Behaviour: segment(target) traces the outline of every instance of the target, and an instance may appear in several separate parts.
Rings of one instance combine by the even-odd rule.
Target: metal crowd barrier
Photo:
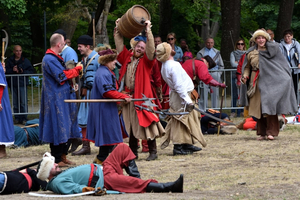
[[[40,101],[41,97],[42,81],[43,77],[42,74],[21,74],[23,75],[6,74],[6,80],[11,82],[9,89],[9,93],[10,99],[13,115],[29,114],[40,114]],[[209,72],[220,72],[222,73],[220,82],[224,82],[228,86],[224,90],[224,94],[223,105],[222,109],[224,110],[239,109],[243,109],[243,107],[233,106],[232,98],[233,94],[232,88],[232,73],[236,74],[236,69],[222,69],[224,70],[212,71]],[[24,113],[20,111],[20,98],[23,98],[18,95],[18,109],[13,109],[13,102],[15,97],[11,89],[14,86],[12,81],[14,77],[19,77],[18,82],[17,80],[18,86],[21,79],[25,82],[27,77],[29,83],[26,87],[27,89],[27,97],[25,97],[27,100],[28,109],[26,109]],[[211,95],[207,86],[201,80],[198,89],[199,97],[201,92],[207,94],[207,98],[203,98],[199,99],[198,104],[201,109],[205,110],[208,108],[216,109],[220,109],[221,102],[222,88],[219,88],[219,92],[218,107],[212,107]],[[21,88],[26,86],[19,86],[17,90],[19,94]],[[299,106],[299,88],[298,91],[298,97],[297,101]],[[299,75],[298,78],[299,81]]]
[[[8,83],[8,88],[11,106],[13,115],[22,115],[39,114],[40,112],[40,104],[42,84],[42,74],[6,74],[6,79]],[[23,112],[21,109],[21,98],[25,98],[25,105],[23,105],[25,108]],[[22,82],[27,83],[26,79],[28,79],[28,85],[24,84],[20,86],[20,82]],[[14,108],[14,99],[15,101],[17,97],[17,101],[16,108]],[[25,95],[17,95],[19,94],[23,94],[22,90],[23,91],[25,91]],[[16,81],[12,80],[16,79]]]

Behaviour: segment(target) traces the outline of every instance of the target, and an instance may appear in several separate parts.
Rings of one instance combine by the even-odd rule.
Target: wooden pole
[[[222,92],[221,103],[220,110],[220,114],[219,118],[221,119],[222,113],[223,102],[224,96],[224,92],[225,88],[222,88]],[[217,136],[219,136],[221,126],[221,122],[218,122],[218,129]],[[223,82],[224,84],[226,83],[224,82]]]

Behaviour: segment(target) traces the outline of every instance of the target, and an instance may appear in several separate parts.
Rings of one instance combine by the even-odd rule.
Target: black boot
[[[175,144],[173,149],[173,153],[174,157],[176,155],[186,155],[191,154],[194,152],[189,150],[184,149],[182,144]]]
[[[137,160],[138,158],[138,150],[137,152],[138,146],[138,140],[133,136],[132,131],[129,138],[129,146],[132,151],[136,157]]]
[[[185,151],[192,151],[193,152],[200,151],[203,149],[198,147],[197,147],[190,144],[183,144],[182,147]]]
[[[133,177],[140,178],[140,174],[138,170],[138,168],[134,160],[130,160],[128,166],[123,168],[125,169],[125,170],[128,175]]]
[[[146,192],[165,192],[182,193],[183,191],[183,174],[181,174],[179,178],[174,182],[162,183],[157,183],[151,182],[147,185],[146,190]]]
[[[157,150],[156,139],[152,140],[147,140],[149,151],[149,155],[147,159],[145,160],[148,161],[149,161],[157,159]]]

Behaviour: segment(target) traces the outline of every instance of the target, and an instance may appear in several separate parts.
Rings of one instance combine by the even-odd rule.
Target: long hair
[[[238,39],[235,43],[234,51],[235,50],[239,49],[237,48],[239,41],[243,41],[244,47],[243,46],[243,51],[246,51],[246,47],[245,40],[240,38],[241,39]]]

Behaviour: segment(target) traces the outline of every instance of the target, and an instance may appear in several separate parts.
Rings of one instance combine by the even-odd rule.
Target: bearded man
[[[124,44],[122,35],[118,31],[118,26],[119,18],[116,22],[116,26],[114,36],[116,48],[119,54],[117,59],[121,65],[119,81],[124,83],[124,89],[126,93],[132,95],[133,98],[142,98],[142,94],[146,95],[149,98],[153,96],[150,79],[151,70],[155,61],[155,54],[154,39],[151,30],[151,23],[148,19],[145,23],[146,25],[146,32],[147,38],[140,35],[134,38],[136,44],[133,44],[133,51],[128,51]],[[132,102],[123,106],[123,116],[126,130],[129,135],[129,145],[134,154],[137,156],[137,151],[138,145],[137,139],[147,140],[149,148],[149,156],[146,160],[148,161],[157,159],[157,153],[156,138],[161,136],[164,134],[164,130],[159,121],[159,117],[154,114],[144,110],[139,110],[135,108],[135,105],[140,105],[144,102]]]

